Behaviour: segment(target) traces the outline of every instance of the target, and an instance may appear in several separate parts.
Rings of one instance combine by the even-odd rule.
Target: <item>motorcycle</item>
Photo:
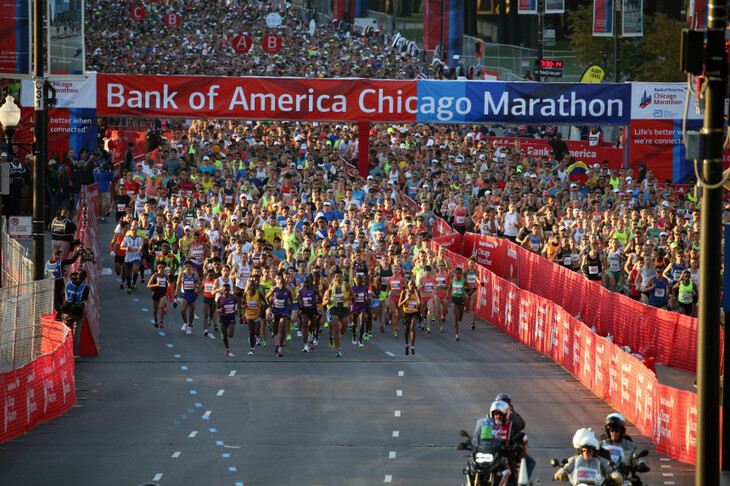
[[[471,434],[461,429],[458,434],[467,440],[455,446],[457,450],[472,451],[468,464],[463,470],[466,480],[466,486],[517,486],[517,478],[510,466],[510,462],[515,465],[524,451],[522,444],[525,437],[523,433],[519,433],[508,443],[502,439],[495,437],[490,440],[481,440],[476,446],[472,441]]]
[[[608,476],[604,476],[601,472],[597,460],[589,461],[578,459],[573,470],[568,476],[568,480],[572,486],[615,486],[617,485],[626,486],[621,477],[611,477],[619,474],[615,471]],[[555,458],[551,460],[552,467],[563,467],[569,462],[567,458],[560,461]]]
[[[608,459],[621,474],[624,478],[623,486],[643,486],[643,482],[637,473],[649,472],[649,468],[644,465],[644,467],[630,466],[620,460],[622,452],[620,446],[610,446],[606,444],[602,444],[598,454]],[[649,450],[645,450],[633,454],[634,459],[631,463],[636,463],[636,459],[642,458],[648,456]]]

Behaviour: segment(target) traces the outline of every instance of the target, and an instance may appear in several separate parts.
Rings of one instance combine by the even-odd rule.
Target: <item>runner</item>
[[[120,289],[124,290],[124,284],[127,280],[127,266],[125,260],[125,251],[121,249],[121,244],[125,237],[130,223],[122,218],[119,222],[120,231],[114,235],[110,243],[110,247],[111,255],[114,259],[115,267],[115,273],[121,280]],[[123,191],[123,186],[120,186]]]
[[[184,271],[178,276],[178,280],[176,286],[176,299],[182,296],[181,312],[183,324],[181,330],[188,334],[192,334],[195,304],[201,286],[198,274],[194,271],[192,262],[188,260],[184,264]]]
[[[125,252],[125,265],[127,269],[127,293],[129,294],[136,289],[137,278],[140,268],[140,257],[142,248],[144,244],[144,238],[138,234],[138,224],[135,219],[130,226],[130,230],[126,235],[120,244],[119,248]]]
[[[430,335],[431,331],[429,320],[430,316],[430,322],[435,322],[436,316],[439,315],[439,309],[436,307],[440,305],[434,295],[435,281],[432,275],[432,267],[428,264],[424,266],[424,274],[421,276],[419,286],[421,309],[421,315],[426,332]]]
[[[391,322],[394,327],[394,337],[398,338],[399,323],[401,316],[401,310],[398,304],[401,293],[405,287],[406,279],[401,274],[401,267],[397,264],[392,265],[393,276],[389,279],[388,286],[388,293],[389,297],[388,301],[388,305]]]
[[[249,340],[250,348],[249,355],[254,355],[256,345],[260,343],[259,335],[261,334],[261,328],[266,325],[263,321],[263,307],[264,299],[259,289],[258,280],[258,274],[252,274],[248,282],[243,296],[244,314],[249,331]]]
[[[308,275],[304,279],[303,285],[299,291],[299,300],[301,307],[302,322],[301,327],[304,345],[302,352],[308,352],[314,349],[318,330],[317,325],[320,315],[317,309],[317,305],[321,300],[321,296],[316,286],[314,286],[312,277]],[[310,341],[310,334],[312,338]]]
[[[331,314],[330,337],[330,347],[336,347],[336,357],[342,357],[341,342],[341,337],[346,331],[349,312],[349,301],[353,293],[351,286],[343,281],[343,276],[340,270],[334,271],[334,281],[327,290],[324,296],[324,304],[328,307]]]
[[[408,282],[406,289],[400,295],[398,306],[402,309],[404,326],[405,350],[405,355],[415,355],[416,320],[418,320],[419,310],[421,303],[418,291],[417,290],[415,280],[411,278]]]
[[[208,269],[206,273],[206,277],[203,283],[203,336],[213,339],[215,338],[214,334],[208,331],[208,326],[209,322],[214,326],[213,331],[218,333],[218,326],[216,322],[216,308],[215,295],[213,291],[215,285],[218,277],[214,269]]]
[[[356,273],[355,278],[355,284],[352,288],[353,294],[353,299],[351,304],[352,326],[351,324],[353,345],[365,346],[363,342],[367,319],[367,311],[370,304],[368,284],[366,282],[366,278],[364,273]]]
[[[166,304],[161,309],[160,304],[160,300],[167,298],[168,289],[171,285],[169,278],[165,273],[165,262],[157,262],[156,267],[156,272],[151,275],[147,283],[147,287],[152,290],[153,312],[154,328],[162,328],[166,310]]]
[[[220,316],[221,330],[225,350],[224,357],[235,357],[229,348],[229,339],[233,338],[235,329],[235,317],[237,309],[236,297],[231,292],[231,283],[224,283],[217,304]]]
[[[389,281],[393,274],[392,268],[390,264],[390,259],[389,255],[383,255],[380,259],[380,264],[378,268],[378,272],[375,278],[377,287],[379,290],[379,306],[375,307],[376,313],[373,320],[378,320],[380,323],[380,332],[385,333],[384,326],[389,325],[389,319],[388,317],[390,310],[388,302],[388,297]]]
[[[290,289],[286,286],[284,277],[281,273],[277,273],[275,279],[275,286],[270,290],[266,296],[267,301],[271,304],[271,312],[273,323],[273,331],[275,343],[275,355],[279,357],[283,356],[282,350],[287,332],[287,328],[289,323],[289,315],[291,311],[291,304],[293,297]]]
[[[440,313],[440,332],[444,334],[445,330],[444,326],[446,317],[448,313],[448,301],[449,303],[448,293],[451,283],[451,279],[446,269],[446,264],[443,260],[438,262],[437,270],[434,277],[435,283],[435,300],[434,309]]]
[[[454,276],[450,283],[449,292],[454,313],[454,319],[455,341],[459,341],[459,324],[463,316],[465,301],[465,280],[462,274],[463,272],[462,267],[456,267]]]
[[[478,285],[484,285],[478,277],[478,271],[476,265],[476,258],[472,255],[468,261],[468,266],[465,274],[466,282],[466,311],[470,313],[471,319],[471,330],[475,330],[476,310],[479,293],[478,290]]]

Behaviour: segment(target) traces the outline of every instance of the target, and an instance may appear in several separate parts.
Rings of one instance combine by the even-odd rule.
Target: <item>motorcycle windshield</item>
[[[511,423],[500,425],[485,423],[481,427],[478,445],[478,450],[484,452],[492,452],[498,449],[501,445],[509,440],[510,428]]]
[[[601,474],[599,470],[592,467],[587,467],[578,467],[573,471],[571,480],[571,484],[598,485],[602,483],[603,479]]]

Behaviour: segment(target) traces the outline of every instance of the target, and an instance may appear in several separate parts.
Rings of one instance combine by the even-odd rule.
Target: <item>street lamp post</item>
[[[14,154],[12,148],[12,141],[15,130],[20,120],[21,114],[21,110],[15,103],[14,96],[8,95],[0,109],[0,124],[2,127],[6,138],[6,142],[11,158]],[[0,249],[0,289],[3,285],[3,276],[4,272],[3,261],[3,249]],[[2,199],[0,196],[0,243],[2,240],[4,228],[1,221],[2,217]]]

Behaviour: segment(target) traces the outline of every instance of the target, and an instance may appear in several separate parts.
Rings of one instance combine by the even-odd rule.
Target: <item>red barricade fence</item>
[[[73,355],[73,340],[71,334],[63,323],[55,320],[55,314],[49,314],[42,317],[43,333],[41,347],[42,355],[20,368],[0,374],[0,400],[4,405],[0,411],[2,418],[0,422],[0,444],[30,430],[39,423],[52,419],[68,410],[76,401],[74,376],[75,366]]]
[[[99,183],[82,187],[75,211],[75,222],[77,226],[77,232],[75,236],[86,247],[91,249],[97,258],[96,262],[76,260],[71,271],[86,270],[87,276],[86,282],[90,289],[89,297],[85,306],[84,317],[80,331],[78,352],[79,356],[98,356],[100,348],[99,336],[100,332],[100,313],[101,299],[99,285],[102,270],[101,261],[101,254],[100,237],[97,225],[97,217],[100,213],[100,204]]]
[[[676,368],[694,371],[696,358],[688,348],[696,350],[696,320],[645,306],[620,295],[608,292],[577,274],[545,260],[507,241],[471,234],[463,236],[457,234],[433,239],[430,246],[435,250],[441,245],[461,250],[461,254],[446,249],[446,259],[455,265],[466,266],[468,256],[474,255],[478,262],[479,278],[484,284],[480,291],[477,307],[477,315],[508,334],[551,358],[571,373],[600,398],[622,413],[656,444],[658,452],[686,463],[695,464],[696,394],[660,384],[653,372],[635,356],[622,350],[620,346],[628,345],[636,352]],[[608,333],[613,334],[615,343],[604,337]],[[591,325],[597,326],[598,334],[591,331]],[[512,275],[511,281],[504,279],[504,275]]]

